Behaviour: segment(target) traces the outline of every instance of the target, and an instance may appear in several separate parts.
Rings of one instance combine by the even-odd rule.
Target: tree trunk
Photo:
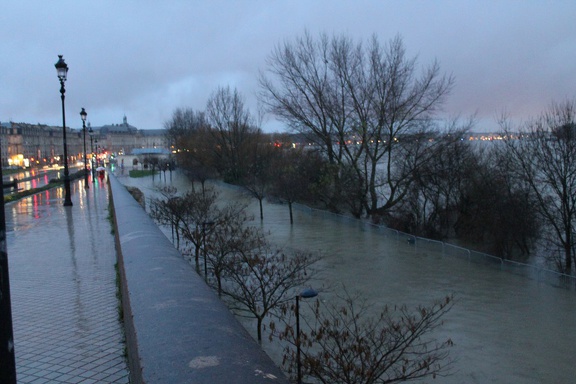
[[[572,254],[571,239],[571,235],[568,230],[567,233],[566,240],[564,244],[565,258],[565,268],[564,273],[570,275],[572,271]]]
[[[262,222],[263,219],[263,201],[262,203],[263,198],[259,198],[259,202],[260,214],[260,218]]]
[[[200,273],[200,267],[199,263],[200,249],[197,245],[195,248],[195,263],[196,271],[199,275]]]
[[[257,339],[260,344],[262,340],[262,326],[263,318],[261,317],[257,317]]]

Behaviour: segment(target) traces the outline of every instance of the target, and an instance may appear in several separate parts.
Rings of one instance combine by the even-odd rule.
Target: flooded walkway
[[[445,317],[445,325],[434,335],[441,339],[451,338],[455,344],[450,353],[455,359],[452,376],[436,379],[442,383],[567,383],[575,381],[576,369],[573,360],[576,350],[576,293],[454,257],[446,256],[435,250],[412,246],[402,238],[385,236],[382,232],[347,220],[332,219],[306,211],[296,211],[294,225],[290,226],[287,206],[264,203],[264,222],[254,221],[254,225],[261,225],[275,244],[321,252],[324,258],[320,266],[322,271],[316,282],[317,286],[344,284],[351,292],[359,292],[368,300],[378,306],[404,304],[413,307],[419,304],[426,305],[449,294],[455,295],[456,304]],[[186,180],[174,174],[172,179],[157,178],[132,179],[127,177],[119,178],[120,182],[140,188],[148,197],[155,194],[156,186],[175,185],[181,192],[188,188]],[[227,199],[242,198],[238,191],[224,187],[221,197]],[[272,343],[263,346],[279,364],[280,354]],[[258,218],[258,203],[253,199],[248,209]],[[318,297],[325,300],[330,294],[326,292]],[[254,327],[247,323],[248,330],[252,332]]]
[[[10,278],[17,377],[18,383],[128,383],[128,372],[124,356],[124,338],[118,312],[115,273],[116,252],[111,224],[108,218],[108,187],[98,181],[84,190],[83,180],[71,181],[73,207],[63,207],[63,187],[55,188],[6,205],[7,244]]]

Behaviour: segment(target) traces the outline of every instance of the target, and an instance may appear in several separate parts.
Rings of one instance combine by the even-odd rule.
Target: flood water
[[[387,236],[377,229],[348,220],[330,219],[306,210],[295,210],[294,225],[290,226],[288,206],[264,202],[264,222],[258,220],[253,223],[262,226],[274,244],[319,252],[323,258],[319,264],[321,271],[313,285],[320,286],[344,284],[348,290],[359,293],[377,306],[406,304],[410,307],[429,304],[448,295],[454,295],[456,301],[454,306],[444,318],[444,325],[433,335],[441,340],[451,338],[455,344],[450,353],[455,360],[452,375],[434,381],[444,383],[570,383],[576,376],[576,365],[573,360],[576,355],[576,293],[490,267],[471,263],[466,260],[450,256],[442,256],[441,252],[409,244],[402,236]],[[181,192],[187,188],[188,182],[176,172],[171,177],[133,179],[125,176],[118,176],[122,183],[140,188],[149,200],[158,185],[175,185]],[[226,200],[242,198],[240,193],[232,188],[222,188],[221,197]],[[279,364],[280,352],[265,341],[264,347]],[[257,200],[252,200],[248,209],[259,219]],[[331,292],[321,292],[319,298],[325,300],[329,299]],[[245,323],[250,332],[256,329]]]

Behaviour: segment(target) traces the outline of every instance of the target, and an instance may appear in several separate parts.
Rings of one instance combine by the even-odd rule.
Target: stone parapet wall
[[[131,383],[193,383],[197,384],[232,383],[240,384],[277,383],[289,383],[284,375],[214,293],[195,272],[193,268],[181,255],[127,190],[113,175],[109,175],[113,215],[115,220],[115,231],[129,366],[131,371]]]

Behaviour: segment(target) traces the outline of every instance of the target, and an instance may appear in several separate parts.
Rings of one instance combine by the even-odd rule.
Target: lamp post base
[[[64,180],[65,188],[65,195],[64,206],[73,206],[71,199],[70,195],[71,197],[70,181],[66,171],[65,169],[65,182]]]

